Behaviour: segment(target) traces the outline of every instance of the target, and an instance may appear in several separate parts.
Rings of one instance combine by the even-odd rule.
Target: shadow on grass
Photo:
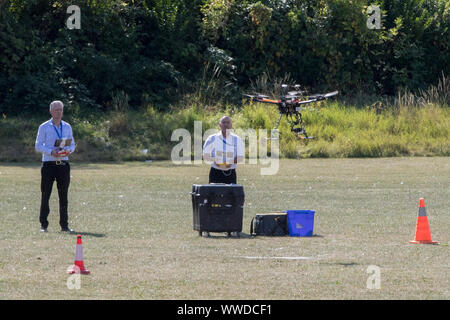
[[[339,266],[350,267],[359,265],[359,263],[353,261],[347,262],[338,261],[334,262],[320,262],[321,265],[335,266]]]
[[[242,232],[238,232],[239,236],[229,236],[225,233],[221,232],[214,233],[216,232],[210,232],[209,236],[202,235],[203,238],[222,239],[250,239],[255,238],[255,239],[259,237],[270,238],[289,237],[289,235],[281,236],[271,236],[255,235],[249,234]],[[304,237],[293,237],[296,238],[322,238],[325,236],[317,234],[312,235],[314,236]]]
[[[338,265],[345,266],[345,267],[358,265],[358,263],[354,262],[339,262],[334,264]]]
[[[106,237],[106,234],[100,233],[83,232],[81,232],[75,230],[69,234],[75,235],[79,235],[91,237],[98,237],[96,238]]]
[[[221,232],[210,232],[209,235],[205,235],[206,232],[203,232],[202,238],[217,239],[248,239],[253,238],[255,237],[250,234],[247,234],[242,232],[238,232],[238,236],[234,235],[235,233],[233,232],[231,236],[227,235],[227,233]]]

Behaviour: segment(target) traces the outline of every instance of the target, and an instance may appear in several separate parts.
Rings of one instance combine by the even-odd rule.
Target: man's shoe
[[[48,232],[47,228],[45,228],[41,227],[40,232]]]
[[[75,231],[73,230],[68,227],[64,228],[63,229],[62,227],[61,232],[70,232],[71,233]]]

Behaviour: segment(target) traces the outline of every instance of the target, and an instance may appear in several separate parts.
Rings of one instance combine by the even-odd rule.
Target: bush
[[[43,114],[41,107],[58,98],[68,105],[77,104],[82,112],[108,112],[114,108],[112,95],[121,91],[128,95],[130,109],[146,109],[148,104],[161,111],[169,111],[169,106],[191,101],[211,107],[229,103],[236,105],[240,103],[240,91],[251,87],[265,72],[273,79],[283,79],[288,75],[304,87],[319,90],[337,89],[346,94],[386,95],[393,96],[400,90],[417,95],[420,91],[426,101],[435,101],[436,93],[427,88],[436,84],[439,77],[448,77],[450,64],[448,47],[450,12],[447,0],[374,1],[383,11],[382,30],[368,30],[366,7],[374,2],[365,0],[284,1],[278,0],[210,0],[120,1],[116,0],[78,1],[82,14],[81,30],[69,30],[64,26],[68,17],[66,10],[72,1],[8,0],[1,2],[0,19],[0,112],[17,115],[14,104],[21,99],[22,111],[28,114]]]

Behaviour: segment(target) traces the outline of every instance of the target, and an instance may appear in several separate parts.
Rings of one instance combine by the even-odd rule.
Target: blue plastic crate
[[[286,210],[288,217],[288,223],[289,235],[292,236],[308,237],[313,235],[314,221],[314,217],[315,211],[311,210]]]

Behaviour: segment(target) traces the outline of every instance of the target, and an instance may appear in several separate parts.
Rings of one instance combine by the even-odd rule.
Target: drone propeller
[[[289,90],[288,95],[301,95],[307,91],[290,91]]]
[[[243,94],[243,95],[252,99],[252,100],[259,99],[269,98],[269,96],[260,94],[253,95],[247,94]]]
[[[337,95],[338,93],[338,91],[335,91],[328,93],[323,96],[326,98]]]
[[[310,94],[309,99],[315,99],[322,100],[338,94],[338,91],[334,91],[324,94],[317,94],[311,95]]]
[[[316,98],[312,98],[314,99],[302,100],[304,101],[299,101],[298,104],[306,104],[318,101]]]
[[[298,95],[287,95],[283,97],[286,99],[294,99],[298,98]]]

